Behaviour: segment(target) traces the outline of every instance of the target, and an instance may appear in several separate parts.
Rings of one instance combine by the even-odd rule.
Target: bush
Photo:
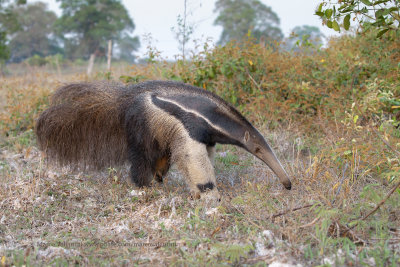
[[[27,59],[26,58],[26,62],[31,66],[43,66],[47,64],[47,62],[46,58],[42,57],[38,55],[35,55],[31,57]]]

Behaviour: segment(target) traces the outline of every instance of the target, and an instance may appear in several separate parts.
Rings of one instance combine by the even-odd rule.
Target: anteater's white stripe
[[[169,99],[165,99],[165,98],[158,96],[154,96],[157,98],[162,101],[167,102],[174,105],[178,106],[181,109],[188,113],[191,113],[201,118],[207,122],[210,126],[219,131],[227,136],[230,136],[225,130],[221,128],[217,125],[213,124],[209,119],[202,114],[195,110],[191,109],[189,109],[181,105],[181,104]]]

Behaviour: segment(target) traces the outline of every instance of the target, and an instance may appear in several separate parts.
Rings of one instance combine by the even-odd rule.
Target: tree
[[[214,25],[219,25],[223,27],[223,31],[218,44],[224,44],[232,40],[240,41],[249,33],[259,41],[262,39],[282,40],[283,35],[279,27],[280,21],[276,13],[269,7],[265,5],[258,0],[218,0],[216,3],[214,12],[220,13],[214,22]]]
[[[126,9],[119,0],[56,0],[61,3],[62,15],[56,23],[59,33],[64,36],[66,54],[71,58],[76,58],[80,57],[87,58],[92,54],[100,55],[104,53],[108,40],[112,40],[116,44],[134,30],[135,26]],[[132,47],[137,48],[139,44],[137,38],[132,38]]]
[[[301,25],[303,26],[296,26],[292,31],[291,35],[286,41],[286,48],[289,50],[300,51],[302,47],[318,47],[322,45],[323,44],[323,40],[325,37],[322,33],[318,27],[306,25]]]
[[[356,21],[365,30],[372,28],[377,28],[379,31],[376,37],[380,37],[388,31],[392,31],[396,32],[399,30],[400,20],[400,0],[343,0],[333,3],[327,0],[324,0],[318,7],[315,14],[322,18],[324,24],[338,32],[342,29],[349,30],[352,21]]]
[[[37,2],[23,6],[15,6],[12,11],[19,25],[20,29],[10,36],[10,40],[9,44],[11,55],[10,61],[15,62],[19,62],[34,55],[45,56],[53,54],[60,53],[61,49],[58,45],[53,32],[53,26],[57,18],[56,14],[54,12],[47,10],[46,4],[41,2]]]
[[[7,46],[8,40],[7,35],[13,33],[19,29],[19,24],[11,10],[12,10],[13,5],[11,4],[15,3],[17,5],[22,5],[26,3],[26,0],[17,0],[13,1],[7,0],[0,0],[0,67],[3,67],[5,61],[9,59],[10,55],[8,44]]]
[[[7,41],[6,36],[6,32],[1,32],[0,30],[0,66],[3,66],[6,60],[9,58],[10,54],[9,48],[7,47],[6,43]]]

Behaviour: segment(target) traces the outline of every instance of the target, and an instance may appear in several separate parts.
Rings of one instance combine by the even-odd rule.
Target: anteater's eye
[[[259,153],[261,150],[258,146],[257,148],[256,146],[255,153]]]

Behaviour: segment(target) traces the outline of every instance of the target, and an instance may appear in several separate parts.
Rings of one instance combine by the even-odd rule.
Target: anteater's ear
[[[245,131],[244,138],[244,142],[247,143],[250,139],[250,135],[248,131]]]

